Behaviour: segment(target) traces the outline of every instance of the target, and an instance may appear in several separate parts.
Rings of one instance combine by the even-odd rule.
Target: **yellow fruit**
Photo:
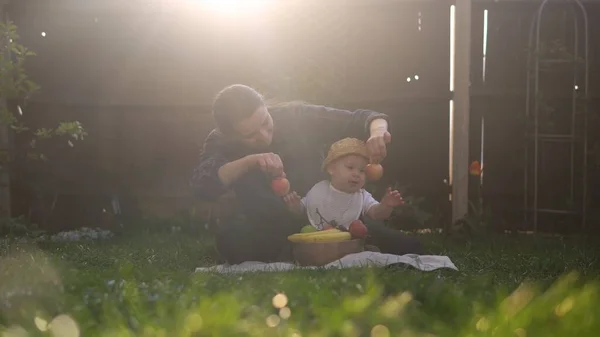
[[[339,233],[333,233],[321,236],[313,236],[306,239],[310,242],[334,242],[347,241],[352,239],[351,234],[347,232],[341,232]]]
[[[292,234],[301,237],[316,235],[320,235],[332,233],[337,233],[341,232],[340,230],[336,229],[331,229],[327,230],[316,230],[318,231],[300,233]]]
[[[314,243],[335,242],[346,241],[351,239],[351,234],[347,232],[343,232],[338,230],[329,230],[327,231],[322,231],[310,233],[303,233],[295,234],[288,236],[288,240],[292,242],[299,243]]]
[[[301,233],[310,233],[318,231],[317,228],[311,225],[308,225],[303,227],[302,226]]]

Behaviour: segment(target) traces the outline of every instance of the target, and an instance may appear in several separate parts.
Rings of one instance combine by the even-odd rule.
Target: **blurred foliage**
[[[0,99],[4,101],[0,109],[0,123],[7,125],[16,133],[28,132],[31,136],[30,149],[27,154],[28,158],[46,160],[46,155],[37,150],[40,141],[46,140],[56,136],[61,137],[68,137],[67,143],[70,147],[74,147],[74,141],[82,140],[88,135],[79,121],[68,121],[60,122],[55,128],[44,128],[32,129],[23,123],[21,116],[28,99],[40,90],[39,86],[28,77],[25,67],[26,59],[37,54],[19,43],[20,38],[17,31],[17,27],[12,21],[0,22],[0,38],[3,43],[0,46]],[[20,102],[13,111],[9,108],[8,101]],[[3,149],[4,153],[0,160],[10,160],[11,156]]]
[[[597,336],[600,332],[598,268],[598,252],[595,246],[572,239],[529,236],[511,239],[505,236],[491,236],[478,242],[448,246],[437,236],[419,236],[434,254],[449,255],[460,271],[444,270],[424,272],[401,266],[386,268],[364,268],[235,274],[192,273],[195,267],[214,265],[214,248],[209,240],[185,233],[143,233],[139,232],[108,241],[85,243],[40,243],[36,246],[0,243],[0,331],[13,337],[26,330],[30,336],[58,335],[64,336],[440,336]]]
[[[9,237],[13,238],[16,237],[37,237],[46,232],[40,229],[39,229],[37,225],[29,222],[22,216],[17,217],[0,219],[0,236]]]
[[[66,137],[66,143],[69,147],[73,147],[76,141],[82,140],[88,135],[79,121],[61,121],[54,127],[33,128],[24,121],[23,115],[28,101],[40,88],[27,74],[25,65],[28,58],[37,55],[19,42],[20,38],[15,24],[10,21],[0,22],[0,123],[8,127],[14,134],[18,134],[20,139],[28,139],[25,146],[0,148],[0,164],[2,169],[11,171],[11,180],[23,182],[36,197],[37,208],[42,209],[44,223],[55,207],[58,196],[55,188],[49,188],[45,185],[56,185],[46,182],[55,179],[47,166],[43,164],[49,159],[48,148],[56,150],[56,144],[48,142],[52,139],[62,140]],[[22,163],[34,160],[42,163],[37,170],[28,170],[28,163]]]

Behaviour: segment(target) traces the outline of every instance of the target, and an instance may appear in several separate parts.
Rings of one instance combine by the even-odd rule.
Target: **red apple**
[[[379,164],[368,164],[365,169],[365,173],[368,180],[372,181],[376,181],[382,178],[383,174],[383,169],[381,165]]]
[[[359,220],[356,220],[351,223],[349,227],[349,231],[351,234],[353,238],[357,238],[361,239],[366,237],[368,232],[367,228],[363,223],[363,222]]]
[[[286,178],[280,177],[272,180],[272,189],[275,194],[281,197],[282,197],[289,193],[290,189],[290,185],[288,180]]]

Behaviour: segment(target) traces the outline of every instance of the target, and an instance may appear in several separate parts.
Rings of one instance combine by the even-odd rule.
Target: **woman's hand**
[[[386,147],[391,141],[391,135],[387,129],[387,121],[383,119],[377,119],[372,122],[370,129],[370,136],[366,143],[367,149],[372,163],[377,164],[381,162],[387,155],[387,151]]]
[[[258,154],[251,155],[254,163],[254,165],[258,166],[263,172],[271,174],[274,177],[285,177],[284,167],[280,157],[276,154],[272,153],[264,153]]]
[[[404,201],[400,193],[396,190],[392,191],[391,188],[388,187],[384,196],[381,201],[381,204],[387,207],[392,208],[399,206],[404,204]]]
[[[283,197],[283,199],[287,206],[289,210],[297,214],[301,214],[303,210],[303,206],[302,205],[300,196],[295,192],[291,192]]]

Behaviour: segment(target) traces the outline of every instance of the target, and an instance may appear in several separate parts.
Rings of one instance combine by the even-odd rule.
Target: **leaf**
[[[53,129],[41,128],[34,132],[34,135],[42,139],[47,139],[52,137]]]
[[[3,106],[0,111],[0,123],[6,125],[14,125],[17,121],[16,117],[10,112],[6,106]]]
[[[17,124],[11,126],[12,129],[17,133],[26,132],[24,131],[29,131],[29,128],[25,126],[21,123],[17,123]]]

